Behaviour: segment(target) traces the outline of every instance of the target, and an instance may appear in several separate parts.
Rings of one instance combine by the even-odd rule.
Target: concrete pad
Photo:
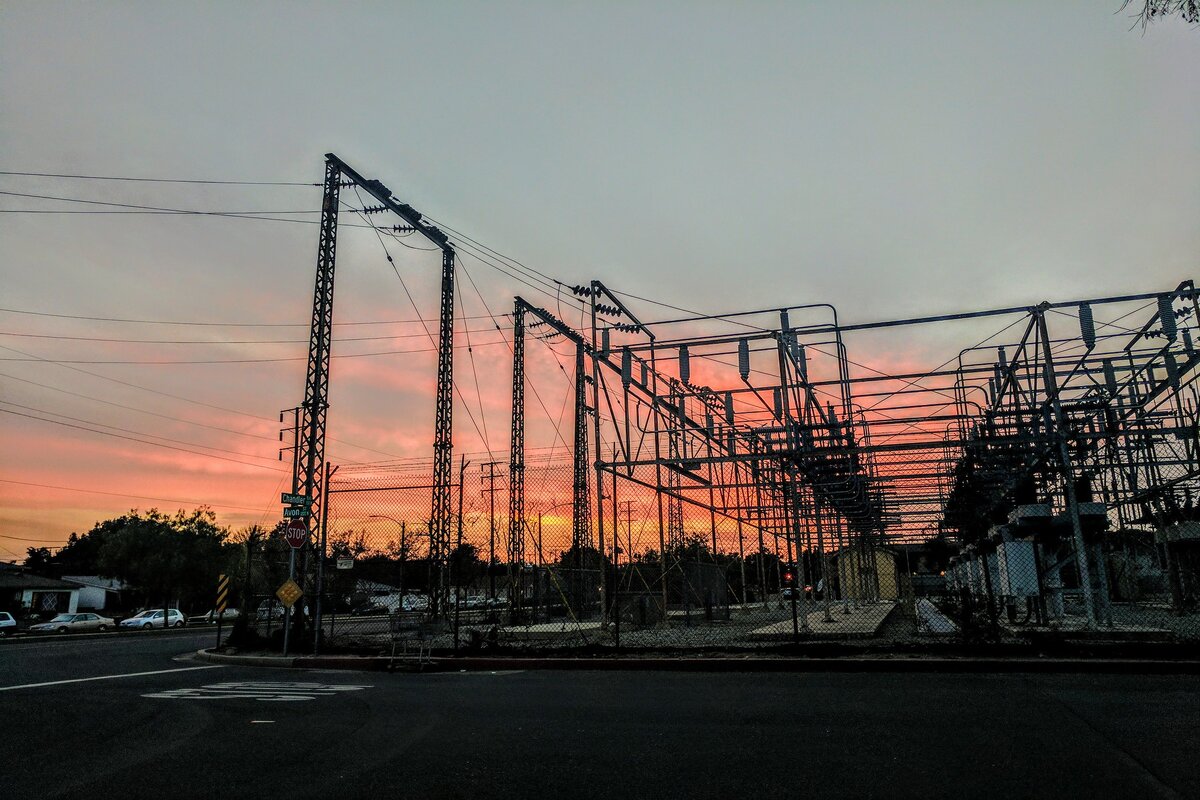
[[[832,610],[832,622],[826,622],[823,608],[807,613],[808,633],[801,629],[801,635],[812,638],[868,638],[876,635],[886,619],[898,605],[894,602],[884,601],[849,609],[850,613],[846,615],[844,607],[837,605]],[[793,625],[790,616],[785,620],[755,629],[750,632],[750,638],[757,640],[789,640],[793,634]]]
[[[592,641],[600,635],[600,621],[556,621],[525,626],[505,626],[500,629],[502,636],[512,639],[530,640],[547,639],[558,639],[574,637]]]
[[[1106,640],[1165,640],[1171,638],[1171,631],[1162,627],[1124,623],[1115,623],[1107,626],[1102,622],[1094,629],[1088,630],[1086,618],[1075,616],[1066,616],[1052,621],[1049,626],[1024,625],[1016,625],[1009,623],[1006,617],[1002,616],[999,620],[1000,627],[1007,633],[1015,636],[1043,634],[1051,632],[1079,638],[1090,638]]]
[[[918,619],[918,629],[921,633],[936,634],[952,634],[957,633],[959,629],[958,625],[941,613],[932,602],[925,598],[919,598],[916,603],[916,607]]]

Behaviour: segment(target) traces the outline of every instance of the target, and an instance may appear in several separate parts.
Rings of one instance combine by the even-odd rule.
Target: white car
[[[4,637],[13,634],[17,629],[17,623],[13,616],[8,612],[0,612],[0,637]]]
[[[94,613],[81,612],[60,614],[47,622],[33,625],[29,627],[30,633],[46,633],[51,632],[62,633],[88,631],[106,631],[114,626],[113,619],[100,616]]]
[[[142,629],[147,630],[155,628],[164,628],[163,609],[156,610],[146,610],[120,622],[120,627],[124,629]],[[184,615],[177,609],[169,609],[169,618],[166,626],[173,627],[183,627],[186,623]]]

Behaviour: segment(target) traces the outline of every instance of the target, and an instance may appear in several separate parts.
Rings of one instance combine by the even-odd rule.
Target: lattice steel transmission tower
[[[452,518],[451,491],[452,485],[453,379],[453,307],[454,303],[455,251],[443,240],[443,258],[439,326],[434,445],[432,504],[430,523],[430,559],[437,577],[431,592],[431,610],[436,617],[439,610],[439,600],[444,602],[448,589],[448,565],[451,548]]]
[[[681,553],[685,545],[682,504],[680,497],[681,489],[681,478],[677,470],[681,468],[684,455],[682,446],[684,433],[681,423],[685,409],[682,389],[672,380],[670,384],[669,402],[672,412],[668,417],[668,456],[670,463],[667,474],[668,505],[667,514],[667,544],[670,549]]]
[[[572,543],[577,553],[581,553],[583,548],[591,545],[590,507],[587,422],[588,412],[586,387],[587,375],[585,368],[585,346],[580,340],[576,345],[575,368],[574,466],[573,473],[573,538]]]
[[[310,526],[316,526],[325,510],[319,507],[324,471],[325,427],[327,414],[336,244],[340,188],[355,185],[376,199],[382,205],[360,210],[364,214],[392,211],[407,223],[389,229],[418,232],[442,250],[442,268],[434,442],[434,467],[430,532],[430,557],[433,568],[432,611],[437,614],[448,590],[448,561],[453,523],[451,503],[452,478],[453,347],[455,252],[446,235],[438,228],[424,222],[419,211],[394,199],[390,190],[380,181],[363,177],[334,154],[327,153],[314,298],[299,457],[300,472],[295,489],[303,491],[313,502]]]
[[[329,380],[337,229],[342,165],[334,158],[327,156],[321,214],[316,274],[304,399],[302,405],[302,419],[297,437],[298,446],[297,463],[299,467],[293,492],[303,492],[312,502],[309,526],[316,526],[324,510],[321,506]]]
[[[510,603],[514,609],[520,606],[520,579],[523,571],[524,555],[524,421],[524,319],[525,311],[524,304],[518,300],[514,305],[512,397],[512,406],[509,473],[510,477],[509,512],[508,561],[510,565]]]

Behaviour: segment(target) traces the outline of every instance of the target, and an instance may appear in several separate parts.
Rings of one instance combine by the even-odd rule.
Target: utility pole
[[[293,418],[293,426],[279,430],[280,441],[282,441],[285,433],[291,432],[293,444],[288,448],[281,448],[279,452],[280,461],[285,450],[290,450],[292,454],[292,471],[291,492],[295,494],[300,492],[301,475],[300,477],[302,440],[301,425],[301,418],[302,406],[280,411],[280,423],[282,423],[286,414],[291,413]],[[285,607],[284,618],[283,651],[285,657],[289,652],[292,623],[292,607]],[[289,581],[295,578],[295,548],[289,547],[288,572]]]
[[[636,502],[632,500],[626,500],[619,503],[620,510],[624,514],[626,523],[626,553],[627,563],[632,563],[632,545],[631,538],[632,516],[634,507]],[[614,539],[616,534],[614,530]]]
[[[494,600],[496,596],[494,568],[495,564],[495,547],[496,529],[495,510],[496,474],[495,467],[503,463],[499,461],[488,461],[481,464],[482,473],[481,480],[486,480],[487,484],[481,491],[489,497],[489,556],[488,563],[489,597]]]
[[[524,449],[524,337],[524,303],[518,299],[514,304],[512,398],[509,474],[509,508],[508,569],[510,614],[519,614],[524,587],[523,583],[525,559],[524,550],[524,474],[525,470]]]

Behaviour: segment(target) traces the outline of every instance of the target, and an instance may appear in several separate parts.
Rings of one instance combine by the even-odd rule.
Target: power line
[[[218,327],[289,327],[306,328],[310,326],[310,322],[294,323],[231,322],[172,320],[102,317],[45,312],[7,308],[0,308],[0,312],[26,315],[78,320],[136,324]],[[334,327],[345,326],[412,324],[422,323],[424,320],[399,319],[397,320],[375,320],[333,323]],[[490,315],[465,316],[461,319],[488,319]]]
[[[40,177],[85,180],[159,183],[178,184],[211,185],[266,186],[287,186],[320,187],[321,183],[276,181],[250,181],[153,178],[122,176],[106,176],[51,173],[10,171],[0,171],[0,175],[12,176]]]
[[[83,374],[120,385],[188,403],[274,424],[277,420],[272,417],[264,417],[247,412],[201,401],[144,386],[97,373],[72,365],[41,358],[20,350],[0,344],[0,349],[9,350],[31,358],[36,361],[44,361]],[[398,454],[379,450],[332,437],[327,437],[331,441],[364,451],[394,457]]]
[[[16,358],[10,357],[0,357],[0,362],[43,362],[67,365],[75,364],[164,366],[169,365],[203,365],[226,364],[279,363],[285,362],[306,361],[308,356],[234,359],[183,359],[161,360],[117,359],[108,360],[86,359],[57,359],[37,357]],[[436,348],[415,348],[415,349],[380,351],[364,353],[331,355],[331,359],[345,359],[436,352]],[[507,343],[503,341],[476,343],[474,347],[492,346]],[[468,345],[456,345],[454,349],[466,349]]]
[[[205,457],[231,462],[275,472],[285,472],[285,470],[269,467],[265,465],[242,461],[214,454],[205,453],[171,445],[148,441],[129,436],[97,430],[83,426],[0,408],[0,412],[84,431],[148,445],[192,454]]]
[[[136,407],[118,403],[63,389],[34,381],[6,374],[0,372],[0,378],[18,381],[83,399],[152,416],[186,424],[229,433],[240,436],[275,442],[275,438],[252,433],[243,432],[228,428],[196,422],[178,417],[163,414]]]
[[[111,207],[125,209],[136,209],[138,213],[191,216],[199,216],[268,221],[312,225],[320,225],[319,220],[291,219],[271,214],[319,214],[319,211],[218,211],[174,208],[66,197],[4,191],[0,191],[0,196],[8,196]],[[0,209],[0,213],[89,213],[76,211],[53,209],[32,210],[24,209]],[[372,228],[376,226],[350,224],[349,227],[364,227]],[[111,214],[111,211],[94,211],[93,213]]]
[[[59,539],[52,539],[30,538],[19,537],[7,534],[0,533],[0,539],[4,539],[14,541],[43,544],[51,544],[60,541]]]
[[[258,340],[185,340],[139,339],[86,336],[78,336],[0,331],[0,336],[76,341],[135,344],[196,345],[264,345],[287,344],[308,344],[308,339]],[[381,341],[425,336],[421,333],[405,333],[380,336],[352,337],[340,337],[333,340],[337,342]],[[492,328],[482,328],[477,330],[457,329],[455,333],[478,333],[491,332]]]
[[[187,505],[203,506],[244,511],[258,512],[262,509],[238,506],[218,504],[201,501],[138,495],[112,492],[74,487],[53,485],[13,480],[0,478],[0,483],[5,483],[40,488],[96,494],[161,502],[180,503]]]
[[[0,400],[0,405],[6,405],[79,423],[151,438],[188,446],[262,460],[275,461],[275,458],[262,456],[256,454],[205,445],[187,440],[180,440],[138,430],[130,429],[86,419],[78,418],[72,416],[8,401]]]

